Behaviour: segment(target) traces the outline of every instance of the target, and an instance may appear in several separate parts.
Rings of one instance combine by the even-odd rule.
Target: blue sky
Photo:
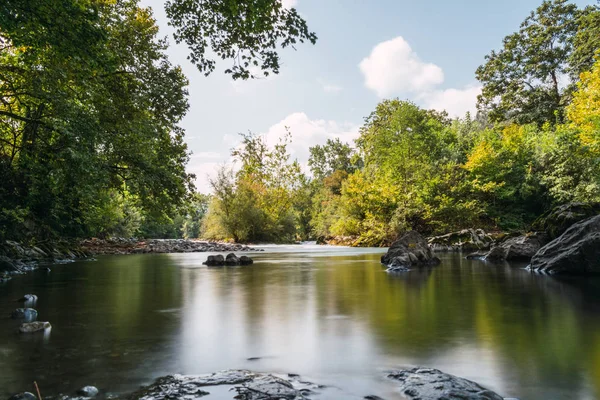
[[[383,98],[399,97],[429,108],[446,109],[452,116],[460,116],[475,107],[475,99],[479,89],[474,73],[489,52],[500,47],[503,37],[515,31],[530,12],[540,4],[542,0],[505,0],[501,2],[488,0],[422,1],[396,0],[283,0],[285,5],[296,7],[320,38],[315,46],[306,44],[281,52],[283,64],[280,75],[254,81],[234,81],[222,71],[230,65],[227,61],[219,63],[216,71],[207,78],[187,61],[187,48],[183,45],[175,45],[163,9],[164,0],[142,0],[143,5],[152,7],[162,35],[169,35],[171,46],[168,52],[172,62],[181,65],[190,82],[190,111],[182,122],[192,156],[187,169],[197,175],[198,191],[209,192],[208,176],[214,176],[216,168],[229,160],[229,152],[239,141],[238,133],[250,131],[266,135],[268,141],[274,143],[288,126],[292,134],[291,153],[304,165],[308,159],[308,147],[336,137],[349,142],[354,139],[363,120]],[[578,5],[594,4],[590,1],[576,1]]]

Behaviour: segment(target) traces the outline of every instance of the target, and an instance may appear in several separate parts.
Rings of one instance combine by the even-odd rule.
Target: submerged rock
[[[36,322],[23,323],[19,328],[19,332],[22,333],[33,333],[46,330],[51,328],[51,323],[47,322],[36,321]]]
[[[19,302],[22,302],[26,304],[34,304],[37,302],[38,298],[36,295],[32,294],[27,294],[22,297],[24,298],[19,299]]]
[[[381,257],[381,263],[389,266],[388,271],[403,271],[408,270],[414,267],[418,267],[431,266],[439,264],[440,260],[434,256],[432,251],[427,242],[420,234],[415,231],[411,231],[406,233],[399,239],[392,244],[387,253]]]
[[[33,394],[29,392],[22,392],[24,393],[19,393],[12,396],[7,400],[38,400],[38,398]]]
[[[85,386],[77,391],[77,394],[84,397],[88,398],[95,397],[99,392],[99,391],[96,387],[92,386]]]
[[[551,274],[593,275],[600,274],[600,215],[586,219],[569,227],[563,234],[540,249],[531,260],[530,269],[536,272]]]
[[[318,389],[319,387],[310,383],[296,380],[282,378],[269,374],[254,373],[246,370],[229,370],[211,374],[195,376],[173,375],[160,378],[151,385],[136,392],[125,398],[132,400],[195,399],[210,395],[210,387],[223,385],[234,386],[231,390],[237,392],[236,399],[245,400],[281,400],[285,399],[294,400],[306,399],[305,394],[314,393],[312,389]]]
[[[11,318],[14,319],[19,319],[24,320],[28,322],[32,322],[36,320],[38,315],[38,313],[35,309],[31,308],[19,308],[17,309],[11,313]]]
[[[469,380],[444,373],[436,369],[424,368],[416,368],[408,370],[392,371],[387,376],[391,379],[400,383],[399,389],[408,399],[415,400],[503,400],[503,397]]]

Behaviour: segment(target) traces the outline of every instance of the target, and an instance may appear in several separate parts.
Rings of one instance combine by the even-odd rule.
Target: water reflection
[[[255,255],[256,264],[249,268],[210,269],[200,266],[207,254],[152,255],[105,257],[96,262],[56,266],[50,274],[38,273],[14,279],[0,289],[0,313],[7,315],[24,293],[37,293],[39,320],[49,320],[54,327],[50,338],[14,334],[15,325],[7,318],[0,328],[0,397],[27,388],[35,379],[47,393],[69,392],[88,383],[110,392],[129,391],[157,376],[172,373],[203,373],[225,368],[248,368],[256,370],[301,373],[320,383],[334,384],[359,397],[372,393],[390,399],[399,397],[380,376],[383,369],[411,365],[433,366],[475,380],[507,396],[517,396],[523,399],[600,399],[600,280],[560,280],[530,274],[519,265],[498,265],[466,260],[452,254],[443,258],[442,266],[393,276],[384,272],[376,250],[311,247],[277,248]]]

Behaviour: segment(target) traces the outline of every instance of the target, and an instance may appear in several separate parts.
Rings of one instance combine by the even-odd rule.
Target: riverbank
[[[90,259],[97,255],[115,255],[161,253],[227,252],[264,251],[260,249],[251,247],[247,245],[197,240],[175,239],[130,239],[122,238],[100,239],[93,238],[79,241],[75,240],[69,241],[65,240],[33,246],[29,246],[13,241],[8,240],[0,244],[0,282],[9,279],[11,275],[25,273],[41,267],[47,267],[53,264],[67,263],[83,259]]]

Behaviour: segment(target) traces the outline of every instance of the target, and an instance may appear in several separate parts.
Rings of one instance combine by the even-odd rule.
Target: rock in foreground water
[[[35,321],[37,322],[23,323],[19,328],[19,332],[24,333],[33,333],[46,330],[51,328],[51,324],[48,322]]]
[[[218,255],[208,256],[207,260],[202,264],[209,266],[242,266],[249,265],[253,264],[253,260],[250,257],[246,256],[237,257],[234,253],[230,253],[225,257]]]
[[[14,319],[19,319],[24,320],[27,322],[32,322],[36,320],[38,315],[38,313],[35,309],[29,308],[19,308],[17,309],[11,313],[11,318]]]
[[[399,389],[408,399],[415,400],[503,400],[503,397],[469,380],[444,373],[436,369],[424,368],[416,368],[408,370],[391,371],[387,377],[400,383]]]
[[[531,260],[530,268],[537,272],[552,274],[595,275],[600,274],[600,215],[575,223],[561,235],[540,249]]]
[[[95,397],[99,392],[99,391],[96,387],[92,386],[85,386],[77,391],[77,394],[84,397],[88,398]]]
[[[160,378],[153,384],[127,397],[130,400],[138,399],[143,400],[186,399],[196,399],[210,395],[210,387],[224,385],[233,386],[232,391],[236,392],[235,399],[246,400],[295,400],[306,399],[305,394],[311,393],[319,387],[310,383],[289,379],[284,379],[273,375],[256,373],[244,370],[229,370],[205,375],[193,376],[173,375]]]
[[[381,262],[389,267],[387,271],[397,271],[408,270],[414,267],[420,267],[437,265],[440,261],[439,258],[435,257],[427,241],[418,232],[411,231],[406,233],[391,246],[386,254],[381,257]]]
[[[33,394],[29,392],[22,392],[24,393],[19,393],[12,396],[7,400],[38,400],[38,398]]]

